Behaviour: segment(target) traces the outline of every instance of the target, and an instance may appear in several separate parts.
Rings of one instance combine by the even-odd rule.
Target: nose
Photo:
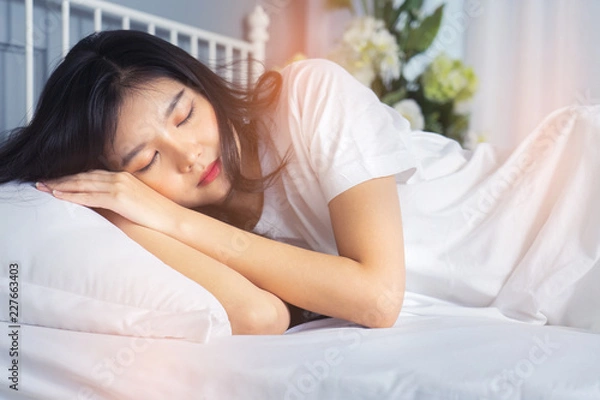
[[[198,147],[191,144],[180,147],[177,165],[178,168],[181,173],[185,173],[191,171],[196,163],[198,159],[201,154],[201,151]]]

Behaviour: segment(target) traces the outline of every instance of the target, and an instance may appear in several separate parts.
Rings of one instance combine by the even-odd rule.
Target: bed
[[[223,307],[205,289],[169,268],[100,216],[83,207],[61,201],[24,184],[0,185],[0,298],[2,303],[0,364],[5,372],[0,391],[1,399],[298,399],[578,399],[600,399],[600,335],[585,329],[508,319],[497,307],[467,307],[424,294],[407,292],[400,317],[391,329],[368,329],[337,319],[322,319],[295,326],[280,336],[233,336]],[[202,48],[206,49],[204,61],[216,67],[218,59],[249,58],[264,60],[268,15],[259,7],[251,16],[250,41],[240,41],[108,3],[93,0],[60,2],[63,20],[69,21],[71,8],[86,8],[93,16],[95,30],[103,29],[103,17],[120,20],[124,28],[143,23],[150,32],[166,32],[172,43],[185,43],[191,53],[201,58]],[[33,104],[33,47],[27,46],[27,92],[28,110]],[[33,0],[25,0],[28,36],[32,34]],[[229,79],[254,79],[261,71],[254,69]],[[64,33],[63,52],[69,49],[68,33]],[[589,280],[599,282],[598,273]]]

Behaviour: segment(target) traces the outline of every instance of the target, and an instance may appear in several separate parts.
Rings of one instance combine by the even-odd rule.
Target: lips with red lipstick
[[[216,159],[213,163],[209,164],[202,175],[199,180],[198,186],[204,186],[209,184],[217,178],[221,171],[221,164],[220,159]]]

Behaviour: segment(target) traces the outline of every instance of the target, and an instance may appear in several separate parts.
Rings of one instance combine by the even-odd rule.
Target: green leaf
[[[443,128],[439,120],[440,115],[439,112],[434,111],[430,113],[426,113],[424,116],[425,122],[425,129],[426,131],[438,133],[443,134]]]
[[[382,13],[383,12],[383,19],[386,25],[387,30],[391,32],[393,35],[393,33],[395,29],[395,21],[397,21],[397,16],[395,20],[393,17],[394,13],[395,15],[396,10],[394,10],[392,2],[389,1],[385,3]]]
[[[389,2],[391,7],[390,7],[384,11],[384,16],[387,28],[391,32],[396,32],[396,26],[402,13],[407,12],[409,13],[409,22],[412,22],[413,17],[413,13],[410,11],[420,10],[423,4],[423,0],[405,0],[398,8],[394,9],[393,6],[393,1]],[[407,25],[411,25],[408,22]]]
[[[411,56],[410,51],[407,51],[406,43],[407,39],[408,38],[411,31],[410,23],[410,19],[402,28],[403,29],[394,31],[399,46],[402,51],[407,58],[403,61],[407,61],[410,56]]]
[[[436,9],[434,13],[425,18],[421,24],[416,28],[411,30],[406,41],[406,51],[415,54],[423,52],[431,45],[439,30],[443,14],[444,5],[442,4]]]
[[[386,88],[380,76],[377,76],[373,81],[371,84],[371,88],[379,98],[386,92]]]
[[[377,19],[382,19],[382,21],[385,17],[385,12],[384,12],[386,5],[390,4],[392,0],[373,0],[374,4],[374,17]]]
[[[399,18],[403,11],[401,6],[396,9],[393,8],[393,2],[387,2],[384,11],[384,16],[387,28],[390,32],[394,32],[398,23]]]
[[[396,103],[402,100],[406,97],[407,91],[405,88],[399,88],[401,89],[385,94],[381,99],[381,101],[386,104],[392,106]]]
[[[421,8],[423,4],[423,0],[405,0],[398,9],[398,15],[404,11],[408,11],[417,9],[421,9]]]
[[[468,129],[469,125],[469,115],[461,114],[452,114],[450,120],[450,124],[447,129],[447,136],[456,140],[462,145],[463,143],[465,134]]]

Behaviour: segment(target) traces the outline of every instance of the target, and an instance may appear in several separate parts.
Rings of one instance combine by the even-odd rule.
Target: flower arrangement
[[[464,65],[460,60],[452,59],[444,53],[437,55],[419,76],[409,79],[403,74],[405,67],[412,58],[427,51],[437,35],[442,20],[444,5],[439,6],[431,15],[423,15],[423,0],[406,0],[402,1],[386,0],[361,0],[360,16],[352,0],[327,0],[327,7],[331,9],[348,8],[355,16],[346,28],[338,45],[328,57],[341,65],[360,81],[374,91],[383,102],[393,107],[410,121],[412,129],[439,133],[458,141],[461,145],[468,141],[467,134],[469,123],[468,103],[477,89],[477,78],[472,69]]]

